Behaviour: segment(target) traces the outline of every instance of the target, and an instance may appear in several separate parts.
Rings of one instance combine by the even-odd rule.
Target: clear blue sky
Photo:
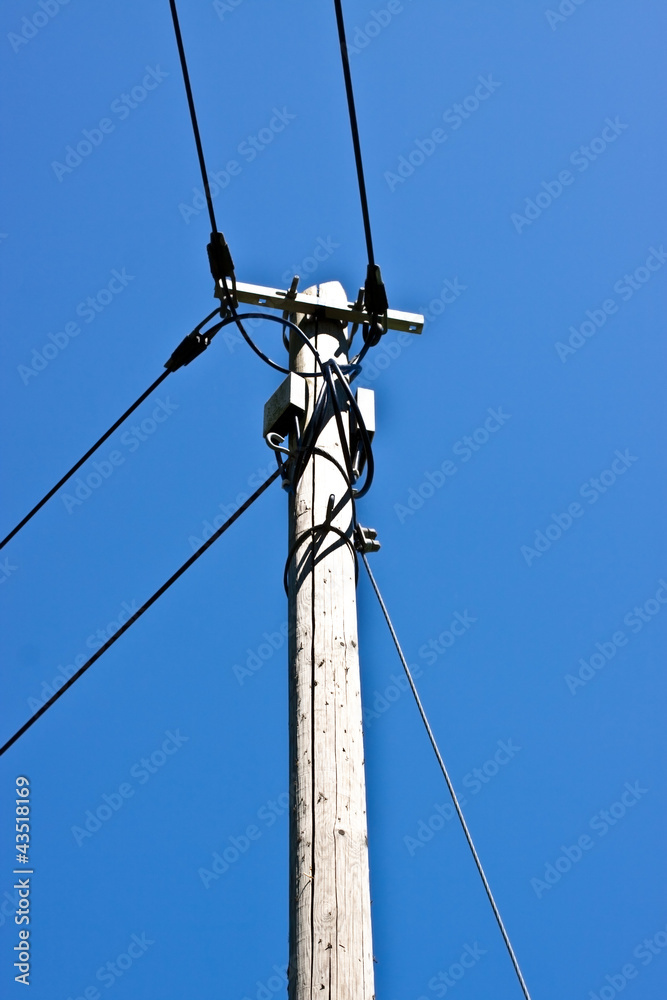
[[[664,5],[659,3],[439,0],[348,0],[345,6],[376,250],[393,308],[428,311],[424,334],[407,344],[391,333],[371,357],[363,378],[377,393],[376,481],[359,512],[383,542],[373,564],[476,839],[534,1000],[659,1000],[667,980],[664,838],[664,644],[666,629],[664,326],[667,236],[664,195]],[[32,1000],[207,997],[260,1000],[283,995],[287,945],[287,717],[282,572],[286,546],[286,497],[276,484],[5,756],[0,764],[0,980],[4,997],[23,995],[14,977],[14,781],[21,774],[32,782]],[[1,11],[4,161],[0,222],[3,294],[3,535],[158,374],[176,344],[214,305],[205,248],[209,233],[167,2],[12,0]],[[99,453],[90,494],[64,489],[2,553],[3,740],[25,720],[53,682],[186,559],[217,515],[273,466],[261,436],[262,406],[280,380],[244,347],[220,337],[200,359],[175,375]],[[219,180],[215,208],[242,280],[280,286],[296,268],[305,281],[341,280],[352,298],[365,275],[365,255],[332,2],[182,1],[181,18],[208,164]],[[359,601],[377,995],[380,1000],[518,998],[520,993],[415,708],[393,679],[401,670],[366,580],[360,580]],[[277,329],[267,324],[256,336],[276,355],[281,351]],[[208,880],[215,852],[231,859],[227,872]]]

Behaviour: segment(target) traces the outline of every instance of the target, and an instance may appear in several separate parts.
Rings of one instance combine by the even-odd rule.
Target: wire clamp
[[[177,347],[164,365],[171,373],[177,370],[181,367],[188,365],[208,347],[210,340],[208,333],[202,333],[198,329],[188,334]]]
[[[363,554],[367,554],[379,551],[381,544],[377,539],[377,531],[372,528],[366,528],[359,524],[357,524],[355,532],[355,549]]]
[[[371,322],[367,337],[371,340],[371,346],[375,346],[384,332],[386,332],[387,324],[388,298],[382,278],[380,267],[376,265],[368,265],[364,289],[365,309],[371,318]]]
[[[237,304],[236,293],[236,280],[233,260],[228,246],[222,233],[212,231],[210,241],[207,247],[207,251],[211,273],[214,279],[216,287],[225,290],[227,299],[231,299],[234,308]],[[225,279],[231,279],[232,287],[230,291]]]

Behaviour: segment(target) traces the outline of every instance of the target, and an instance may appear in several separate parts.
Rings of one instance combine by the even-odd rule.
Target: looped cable
[[[306,535],[313,535],[317,532],[333,532],[338,535],[347,544],[354,556],[355,562],[355,585],[358,581],[358,564],[357,553],[353,541],[339,528],[326,522],[306,529],[296,538],[289,551],[284,570],[284,578],[283,578],[285,593],[289,595],[288,580],[288,574],[291,562],[299,546]]]
[[[265,435],[265,440],[268,446],[274,451],[276,458],[278,467],[281,473],[282,481],[282,488],[293,494],[293,490],[287,463],[281,458],[281,454],[291,457],[289,449],[284,447],[282,443],[285,439],[276,432],[271,432]]]

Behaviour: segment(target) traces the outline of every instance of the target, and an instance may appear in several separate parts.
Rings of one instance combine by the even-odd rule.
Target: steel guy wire
[[[525,1000],[530,1000],[530,995],[508,935],[477,852],[451,780],[424,709],[408,664],[404,655],[387,609],[370,567],[366,554],[362,550],[361,555],[374,591],[386,621],[420,714],[446,783],[459,820],[499,928],[524,995]]]

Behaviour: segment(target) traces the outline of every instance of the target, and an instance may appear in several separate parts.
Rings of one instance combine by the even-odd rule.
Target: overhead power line
[[[0,543],[1,550],[31,519],[44,505],[108,438],[123,422],[167,377],[170,371],[165,371],[147,389],[122,415],[69,470],[30,511],[8,534]]]
[[[361,555],[373,588],[388,626],[420,714],[446,783],[459,820],[491,906],[525,998],[530,1000],[530,995],[508,935],[477,852],[451,780],[420,698],[409,667],[404,655],[387,609],[364,552],[362,550]]]
[[[175,0],[169,0],[172,18],[176,40],[192,126],[202,178],[211,226],[211,232],[217,232],[217,227],[209,184],[208,177],[200,135],[183,42]]]
[[[189,363],[205,349],[223,324],[219,323],[203,334],[200,329],[219,311],[217,309],[212,312],[190,333],[182,341],[165,364],[166,369],[89,449],[9,533],[0,543],[0,550],[16,535],[47,502],[139,406],[167,377],[170,373]]]
[[[344,20],[341,0],[334,0],[335,9],[345,85],[348,109],[349,114],[357,175],[369,265],[374,266],[375,262],[369,213],[358,126],[345,32]]]
[[[185,53],[175,0],[169,0],[173,24],[187,99],[192,127],[211,226],[211,238],[207,248],[211,270],[217,285],[221,279],[230,278],[234,287],[235,281],[234,266],[230,251],[222,233],[218,232],[215,216],[203,149],[196,113]],[[233,291],[227,295],[229,303],[233,303]]]
[[[228,519],[137,611],[134,615],[125,622],[98,651],[93,654],[84,665],[69,678],[58,690],[0,749],[1,757],[104,653],[123,634],[165,593],[206,550],[252,505],[280,474],[279,467]]]
[[[365,285],[365,300],[367,308],[377,322],[378,318],[386,314],[388,303],[385,289],[381,276],[380,270],[375,261],[370,220],[359,133],[345,32],[344,20],[342,8],[342,0],[334,0],[335,9],[345,86],[361,205],[368,260],[367,275]],[[370,347],[378,341],[382,331],[371,331],[367,343]]]

